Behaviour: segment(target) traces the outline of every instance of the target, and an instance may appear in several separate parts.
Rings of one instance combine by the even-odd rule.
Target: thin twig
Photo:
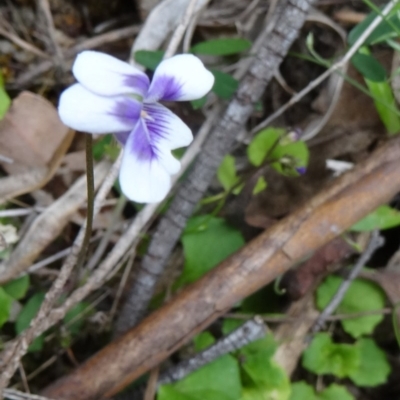
[[[48,36],[52,45],[52,49],[57,59],[57,63],[61,66],[63,66],[64,56],[57,42],[54,24],[49,3],[49,0],[38,0],[38,5],[44,17],[45,22],[47,26]]]
[[[384,17],[388,15],[399,1],[400,0],[391,0],[386,6],[380,15],[377,16],[363,33],[351,47],[341,60],[338,61],[317,78],[309,83],[306,87],[295,95],[284,105],[250,131],[252,136],[253,135],[270,124],[287,110],[320,84],[333,73],[344,68],[345,66],[364,43],[368,37],[382,21]]]
[[[217,359],[221,356],[239,349],[256,340],[263,338],[267,332],[267,328],[263,322],[262,319],[257,316],[246,322],[241,326],[226,336],[219,340],[213,345],[189,359],[180,363],[161,374],[158,383],[161,385],[175,382],[181,379],[205,365]]]
[[[360,257],[348,276],[341,284],[338,289],[336,293],[321,314],[320,314],[311,330],[314,334],[320,331],[324,325],[327,317],[331,316],[338,307],[350,286],[354,279],[358,276],[362,269],[366,264],[378,248],[384,245],[384,239],[380,235],[378,231],[373,231],[370,241],[367,247]]]
[[[52,58],[51,57],[41,50],[35,46],[13,34],[4,29],[0,26],[0,34],[8,39],[13,43],[19,47],[37,56],[46,59]]]
[[[393,313],[393,308],[388,307],[380,309],[365,311],[361,312],[344,314],[337,314],[326,317],[326,321],[338,321],[350,319],[354,319],[374,315],[387,315]],[[299,322],[299,319],[304,319],[304,316],[296,317],[292,317],[285,315],[271,315],[269,316],[263,315],[258,316],[266,323],[295,323]],[[228,318],[243,320],[247,320],[250,318],[254,317],[254,314],[238,313],[228,313],[224,315]],[[316,320],[313,317],[312,320]]]
[[[100,35],[85,40],[71,48],[65,51],[65,59],[70,59],[74,57],[81,51],[96,48],[109,43],[131,37],[139,31],[139,27],[135,25],[119,29]],[[23,86],[27,84],[37,77],[45,73],[54,67],[55,65],[51,59],[37,64],[34,68],[30,69],[19,76],[14,82],[14,86]],[[72,63],[66,62],[64,66],[67,69],[71,67]]]
[[[171,57],[176,52],[179,45],[182,39],[186,29],[190,22],[194,12],[196,4],[198,0],[191,0],[187,7],[184,15],[181,21],[175,30],[173,35],[166,50],[164,55],[164,59]]]
[[[45,397],[28,393],[25,393],[17,390],[11,389],[5,389],[4,392],[4,396],[11,400],[52,400],[52,399]]]

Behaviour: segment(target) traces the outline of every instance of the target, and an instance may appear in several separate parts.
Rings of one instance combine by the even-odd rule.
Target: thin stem
[[[88,249],[90,243],[90,239],[92,232],[94,209],[94,194],[95,190],[94,188],[93,155],[92,148],[93,138],[91,134],[85,135],[86,153],[86,164],[87,186],[87,214],[85,235],[83,240],[82,245],[77,261],[77,266],[79,270],[84,262]]]

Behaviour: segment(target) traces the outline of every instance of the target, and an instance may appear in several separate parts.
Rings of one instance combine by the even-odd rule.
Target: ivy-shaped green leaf
[[[358,370],[360,363],[360,351],[358,347],[347,344],[339,344],[333,343],[329,334],[327,333],[319,333],[314,338],[309,346],[303,354],[302,363],[306,369],[319,375],[332,374],[340,378],[348,377],[352,373]]]
[[[367,338],[362,338],[357,343],[358,348],[359,346],[361,360],[359,368],[351,373],[349,375],[351,379],[356,385],[364,387],[373,387],[385,383],[391,371],[390,365],[386,357],[386,353],[377,346],[373,339]]]
[[[235,400],[239,399],[241,391],[239,368],[237,361],[231,355],[226,355],[194,372],[179,382],[169,385],[162,385],[159,390],[157,400],[163,400]]]
[[[288,400],[290,393],[290,382],[286,373],[272,358],[276,348],[276,344],[273,339],[271,334],[264,338],[251,343],[243,348],[238,353],[238,358],[243,361],[241,365],[242,372],[243,394],[241,400],[257,399],[270,400]]]

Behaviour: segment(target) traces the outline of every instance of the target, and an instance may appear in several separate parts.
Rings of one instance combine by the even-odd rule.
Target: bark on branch
[[[260,99],[273,76],[297,36],[299,31],[303,24],[310,6],[316,0],[287,0],[280,3],[276,10],[277,14],[273,20],[274,26],[264,43],[253,56],[254,60],[247,74],[241,83],[239,89],[212,133],[184,183],[178,191],[169,209],[157,227],[135,282],[130,289],[127,300],[123,307],[116,327],[117,335],[122,333],[137,323],[144,315],[153,296],[156,283],[163,271],[168,259],[197,203],[204,195],[213,177],[225,154],[229,153],[243,127],[250,116],[256,103]]]
[[[198,281],[184,290],[167,304],[149,316],[139,325],[99,352],[71,374],[61,379],[45,390],[43,395],[59,399],[85,400],[111,397],[131,382],[156,366],[190,339],[227,311],[230,307],[272,281],[300,260],[305,258],[343,232],[378,206],[390,200],[400,189],[400,137],[390,141],[377,151],[367,160],[333,182],[331,186],[312,198],[301,208],[263,233]]]

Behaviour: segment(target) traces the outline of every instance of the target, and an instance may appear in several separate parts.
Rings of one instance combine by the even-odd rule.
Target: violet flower
[[[191,130],[183,121],[158,101],[183,101],[201,98],[210,90],[214,82],[214,77],[194,55],[186,54],[178,55],[162,61],[156,69],[151,84],[147,75],[130,65],[104,53],[92,51],[84,51],[78,55],[72,70],[78,82],[63,92],[59,102],[59,112],[61,120],[68,126],[76,130],[96,134],[114,133],[116,137],[124,146],[124,153],[119,178],[122,191],[129,199],[143,203],[159,202],[165,198],[171,186],[171,176],[180,170],[180,162],[171,154],[171,150],[189,145],[193,138]]]

